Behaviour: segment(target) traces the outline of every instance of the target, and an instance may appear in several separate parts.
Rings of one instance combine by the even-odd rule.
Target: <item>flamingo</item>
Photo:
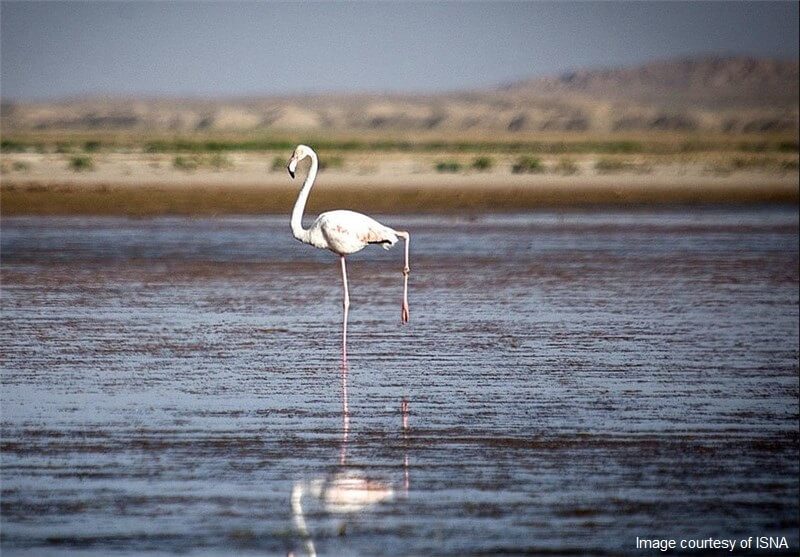
[[[370,244],[380,244],[387,250],[403,237],[405,246],[405,263],[402,271],[403,277],[403,296],[401,310],[401,323],[407,323],[409,319],[409,310],[407,294],[408,289],[410,236],[408,232],[395,230],[380,223],[367,215],[348,210],[337,210],[321,213],[308,230],[302,227],[302,218],[307,200],[318,170],[318,157],[312,148],[301,144],[296,147],[288,163],[288,171],[293,180],[298,163],[307,157],[311,159],[310,169],[294,206],[291,218],[291,228],[294,236],[297,240],[321,249],[327,249],[340,256],[343,287],[343,309],[342,360],[346,363],[347,330],[348,314],[350,306],[345,257],[361,250]]]

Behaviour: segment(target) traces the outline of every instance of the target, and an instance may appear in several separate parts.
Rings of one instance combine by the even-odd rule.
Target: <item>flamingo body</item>
[[[388,249],[398,241],[398,237],[395,231],[366,215],[357,212],[346,210],[335,210],[320,214],[308,230],[308,243],[320,249],[327,249],[339,255],[349,255],[357,252],[370,244],[382,244],[384,249]]]

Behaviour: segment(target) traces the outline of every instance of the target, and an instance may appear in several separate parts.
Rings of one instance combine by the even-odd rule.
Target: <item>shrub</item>
[[[194,171],[200,166],[200,162],[197,156],[189,156],[177,155],[173,160],[173,166],[177,169],[185,171]]]
[[[487,171],[493,167],[494,163],[493,158],[486,156],[475,157],[471,165],[474,170],[481,171]]]
[[[273,160],[270,168],[270,172],[285,171],[287,166],[288,161],[284,158],[279,156],[273,157]]]
[[[580,172],[580,168],[572,159],[568,158],[561,158],[553,169],[555,173],[566,175],[574,175]]]
[[[12,170],[17,171],[26,171],[30,170],[30,164],[24,161],[14,161],[12,164]]]
[[[722,176],[727,176],[733,171],[730,165],[723,162],[718,161],[714,161],[705,165],[704,170],[706,172]]]
[[[69,165],[70,169],[77,172],[90,171],[94,170],[94,163],[91,157],[84,155],[75,155],[70,158]]]
[[[618,159],[608,158],[600,158],[595,162],[594,167],[597,172],[602,174],[606,174],[618,172],[634,172],[640,174],[646,174],[652,172],[652,166],[646,162],[632,162]]]
[[[778,158],[767,156],[761,156],[743,157],[737,156],[728,161],[727,168],[728,172],[745,170],[756,171],[777,171],[781,172],[794,171],[798,169],[798,160],[786,159],[782,160]]]
[[[5,139],[0,140],[0,151],[7,152],[26,152],[26,145],[23,143],[15,140]]]
[[[97,140],[89,140],[84,143],[83,148],[84,152],[94,152],[100,149],[101,145],[101,142]]]
[[[435,168],[437,172],[444,173],[458,173],[461,169],[461,165],[456,161],[440,161],[436,163]]]
[[[629,165],[622,160],[606,158],[601,158],[596,161],[594,165],[595,170],[601,173],[607,173],[620,172],[629,169]]]
[[[755,158],[734,157],[730,162],[731,166],[734,170],[744,170],[763,167],[763,159]]]
[[[234,165],[230,158],[222,153],[214,153],[207,155],[196,154],[190,155],[177,155],[173,160],[173,167],[179,170],[190,172],[198,169],[202,167],[210,168],[218,171],[233,168]]]
[[[329,169],[341,169],[344,165],[344,161],[343,157],[339,156],[333,156],[331,157],[326,157],[319,160],[319,170],[321,171]]]
[[[512,173],[518,174],[521,173],[541,173],[545,171],[545,167],[538,157],[524,156],[517,159],[517,160],[512,166]]]
[[[232,161],[225,155],[221,153],[214,153],[208,158],[207,165],[216,170],[220,170],[231,169],[234,165]]]

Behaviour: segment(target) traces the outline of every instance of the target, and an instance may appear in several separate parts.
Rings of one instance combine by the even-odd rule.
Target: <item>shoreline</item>
[[[760,180],[712,181],[669,181],[626,177],[613,180],[572,180],[567,188],[563,183],[521,183],[487,184],[462,182],[460,186],[451,182],[415,180],[406,184],[388,182],[366,185],[356,180],[337,184],[328,182],[314,188],[306,210],[311,213],[341,208],[350,208],[359,212],[389,214],[481,212],[521,212],[543,208],[646,207],[677,205],[747,205],[770,204],[797,205],[800,199],[796,175],[787,179],[764,177]],[[116,184],[104,182],[79,184],[57,181],[48,182],[27,181],[2,184],[0,191],[0,216],[49,215],[130,215],[134,216],[181,215],[189,216],[279,214],[291,212],[300,184],[281,185],[269,184],[264,185],[205,182],[199,184],[157,183]]]

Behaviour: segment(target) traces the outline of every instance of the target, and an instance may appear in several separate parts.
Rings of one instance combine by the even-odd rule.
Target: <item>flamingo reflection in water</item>
[[[302,503],[304,495],[310,495],[319,501],[326,512],[335,515],[345,515],[360,512],[379,504],[395,499],[395,492],[391,483],[369,478],[361,470],[347,469],[347,448],[349,441],[350,421],[347,390],[347,368],[344,364],[341,371],[342,387],[342,439],[339,458],[339,471],[328,477],[295,482],[292,489],[291,504],[293,522],[296,529],[303,539],[306,554],[312,557],[317,557],[316,549],[305,518]],[[404,445],[403,476],[403,497],[407,498],[409,489],[408,428],[408,401],[404,398],[401,403],[401,409]],[[288,557],[295,557],[294,552],[290,552]]]

